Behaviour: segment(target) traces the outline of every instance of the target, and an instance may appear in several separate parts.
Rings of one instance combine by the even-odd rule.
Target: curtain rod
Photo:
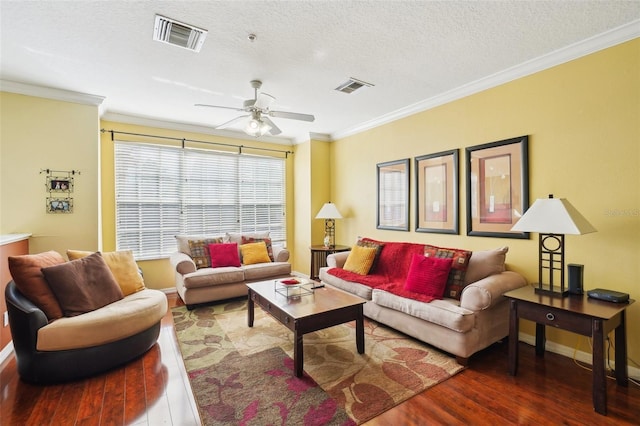
[[[238,154],[243,154],[242,149],[245,148],[255,150],[283,153],[285,154],[285,158],[288,158],[288,155],[294,153],[293,151],[264,148],[241,145],[227,144],[191,139],[163,136],[128,132],[102,129],[100,130],[103,134],[107,132],[111,133],[111,140],[114,141],[114,134],[121,134],[135,136],[149,137],[169,140],[180,141],[183,149],[185,148],[185,142],[191,142],[222,146],[237,148],[238,150]]]

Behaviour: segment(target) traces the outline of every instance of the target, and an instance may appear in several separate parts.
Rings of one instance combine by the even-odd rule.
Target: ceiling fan
[[[244,129],[247,134],[253,136],[258,137],[268,133],[275,136],[282,132],[269,117],[282,118],[313,122],[315,119],[314,115],[282,111],[274,111],[269,109],[275,100],[275,97],[259,91],[262,85],[261,80],[253,80],[249,83],[254,90],[254,99],[245,100],[242,108],[215,105],[201,104],[195,104],[195,106],[199,106],[228,109],[246,112],[247,114],[239,116],[216,127],[216,129],[222,129],[246,118],[249,118]]]

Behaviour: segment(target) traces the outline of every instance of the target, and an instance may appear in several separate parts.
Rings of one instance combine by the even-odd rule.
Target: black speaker
[[[568,280],[569,286],[568,290],[570,294],[581,295],[583,294],[583,278],[584,266],[579,264],[567,264],[568,272]]]

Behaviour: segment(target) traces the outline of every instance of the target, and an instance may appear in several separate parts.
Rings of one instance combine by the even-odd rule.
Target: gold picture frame
[[[407,159],[386,162],[377,164],[377,229],[382,229],[404,231],[409,231],[409,209],[410,161],[408,157]]]
[[[459,234],[458,194],[458,166],[459,160],[458,149],[420,156],[415,158],[416,182],[416,232]]]
[[[529,239],[529,233],[514,231],[510,230],[526,210],[529,202],[528,161],[528,135],[466,148],[467,224],[467,235],[495,237]]]

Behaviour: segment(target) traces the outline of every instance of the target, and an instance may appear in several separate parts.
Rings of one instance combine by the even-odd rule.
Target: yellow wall
[[[98,250],[100,242],[98,174],[99,168],[98,135],[99,119],[97,106],[58,101],[4,92],[0,92],[0,234],[17,233],[33,233],[29,243],[30,252],[35,253],[54,249],[64,256],[67,249]],[[47,168],[58,171],[79,170],[81,175],[74,175],[73,214],[46,214],[46,174],[40,171]]]
[[[310,274],[310,245],[323,244],[324,232],[324,221],[314,218],[325,203],[331,200],[330,196],[331,192],[330,185],[331,181],[330,148],[331,142],[311,140],[296,146],[295,157],[295,176],[294,181],[295,204],[294,208],[295,228],[293,232],[295,236],[295,243],[292,249],[295,254],[295,260],[292,264],[292,270],[308,275]]]
[[[110,132],[103,132],[101,136],[101,152],[102,164],[101,171],[103,200],[102,207],[102,227],[104,238],[104,251],[111,251],[116,249],[115,220],[115,189],[114,166],[114,145]],[[103,129],[116,131],[182,139],[186,139],[234,145],[244,145],[243,152],[248,153],[265,154],[265,151],[253,151],[248,147],[253,146],[284,151],[292,151],[293,147],[274,144],[267,144],[252,140],[236,140],[210,135],[113,122],[102,120],[101,125]],[[167,258],[137,262],[144,273],[146,285],[151,288],[163,289],[174,288],[175,284],[174,277],[175,272],[171,267]],[[288,230],[294,229],[293,216],[293,191],[291,183],[293,179],[293,155],[289,155],[287,162],[287,212],[286,212]],[[150,138],[115,134],[116,140],[138,142],[143,142],[179,146],[180,142],[158,138]],[[187,142],[187,146],[207,149],[226,150],[237,153],[237,148]],[[294,234],[290,231],[287,236],[287,246],[291,246]],[[280,157],[283,154],[274,154]]]
[[[585,264],[585,288],[605,287],[629,293],[636,299],[640,299],[640,153],[640,39],[626,43],[362,133],[335,142],[332,146],[333,178],[342,184],[333,187],[332,200],[348,215],[336,230],[341,244],[353,244],[358,235],[393,241],[411,241],[473,249],[489,249],[508,244],[510,248],[507,260],[511,268],[523,273],[530,282],[537,281],[537,233],[528,240],[520,240],[466,236],[465,147],[529,134],[530,201],[552,195],[568,199],[597,229],[598,233],[566,237],[566,263]],[[376,163],[433,153],[456,148],[460,148],[460,236],[415,233],[415,190],[412,170],[410,207],[412,232],[376,230]],[[628,309],[629,357],[640,363],[640,301]],[[572,348],[578,339],[575,335],[551,329],[547,334],[549,339]],[[533,327],[523,328],[533,334]],[[584,343],[580,350],[590,350]]]

